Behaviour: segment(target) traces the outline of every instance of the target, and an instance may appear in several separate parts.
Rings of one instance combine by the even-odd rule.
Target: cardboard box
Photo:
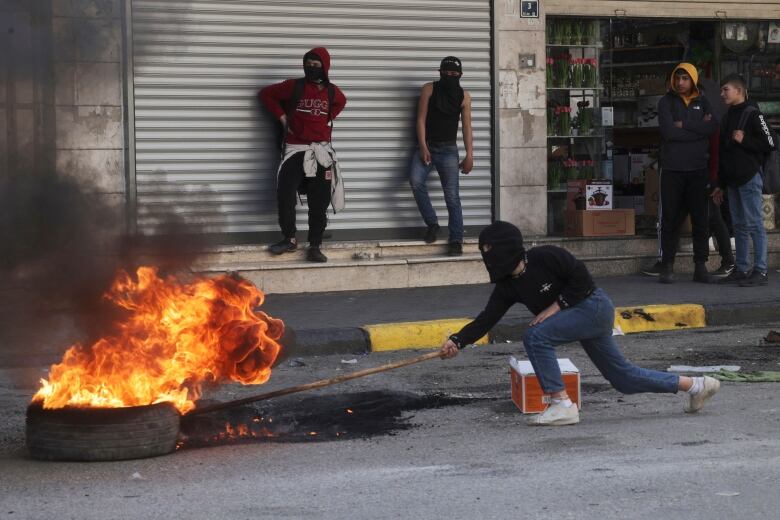
[[[629,184],[643,184],[646,170],[650,167],[653,162],[653,160],[649,154],[644,153],[632,154],[630,156],[630,161]]]
[[[613,192],[611,182],[606,180],[575,180],[571,181],[567,181],[567,189],[566,210],[603,210],[612,208],[612,204]]]
[[[652,168],[645,170],[644,195],[644,213],[647,215],[658,215],[659,193],[660,188],[658,171]]]
[[[567,210],[565,214],[565,228],[564,235],[570,237],[593,236],[633,236],[635,232],[635,213],[633,209],[614,209],[612,210],[593,210],[589,211],[577,210],[571,211]]]
[[[511,399],[522,413],[541,413],[549,406],[545,401],[543,392],[530,362],[526,360],[520,360],[510,357]],[[564,385],[569,398],[581,409],[581,385],[579,372],[575,365],[567,358],[557,359],[561,371]]]

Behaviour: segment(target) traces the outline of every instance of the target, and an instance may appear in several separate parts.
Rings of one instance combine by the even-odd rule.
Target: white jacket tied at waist
[[[306,177],[316,177],[318,164],[326,168],[331,168],[333,174],[331,184],[331,205],[335,213],[345,208],[344,188],[339,163],[335,152],[330,142],[314,142],[310,144],[286,144],[285,151],[277,172],[278,177],[284,164],[289,158],[298,153],[304,152],[303,166],[304,172]]]

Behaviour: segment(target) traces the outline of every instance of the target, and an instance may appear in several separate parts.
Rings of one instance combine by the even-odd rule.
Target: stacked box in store
[[[613,191],[611,182],[603,180],[575,180],[567,182],[567,202],[565,216],[565,236],[612,236],[635,235],[635,209],[613,209]]]

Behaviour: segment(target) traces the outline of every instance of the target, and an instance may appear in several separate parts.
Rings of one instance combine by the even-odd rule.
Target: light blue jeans
[[[751,239],[753,244],[754,258],[752,269],[763,273],[767,273],[767,238],[762,219],[762,209],[763,201],[762,197],[763,181],[761,173],[757,173],[752,179],[742,186],[728,186],[727,192],[735,239],[735,247],[736,267],[738,271],[748,273],[752,270],[749,256]]]
[[[426,184],[427,178],[431,171],[436,167],[443,189],[448,215],[449,242],[463,242],[463,220],[461,204],[459,194],[459,160],[457,144],[444,144],[428,143],[432,161],[427,166],[421,161],[418,147],[410,162],[410,175],[409,179],[417,206],[426,225],[431,226],[438,224],[438,219],[435,211],[431,203]]]
[[[617,391],[626,394],[646,392],[663,393],[674,393],[678,392],[679,376],[675,374],[642,368],[635,365],[626,360],[613,338],[612,333],[614,322],[614,306],[606,294],[600,289],[596,289],[591,296],[574,306],[560,311],[539,324],[528,329],[523,338],[524,347],[542,388],[548,394],[563,391],[564,386],[556,355],[556,346],[572,342],[579,341],[596,367]]]

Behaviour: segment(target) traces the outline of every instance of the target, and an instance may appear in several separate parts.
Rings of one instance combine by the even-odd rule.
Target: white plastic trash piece
[[[131,479],[136,480],[145,480],[145,478],[138,472],[136,472],[132,474]]]
[[[717,496],[732,497],[739,496],[740,494],[740,492],[717,492],[716,494]]]
[[[612,336],[625,336],[625,334],[620,326],[617,326],[613,328]]]
[[[735,372],[739,371],[741,368],[740,366],[732,365],[697,366],[677,365],[672,365],[667,370],[667,372],[682,372],[705,373],[718,372],[722,370],[726,371]]]
[[[511,356],[509,362],[511,368],[520,375],[529,375],[535,373],[532,365],[529,360],[519,360],[513,356]],[[578,373],[579,371],[569,358],[558,358],[557,360],[561,373]]]
[[[357,359],[352,359],[346,360],[342,359],[341,362],[343,364],[357,364]]]

